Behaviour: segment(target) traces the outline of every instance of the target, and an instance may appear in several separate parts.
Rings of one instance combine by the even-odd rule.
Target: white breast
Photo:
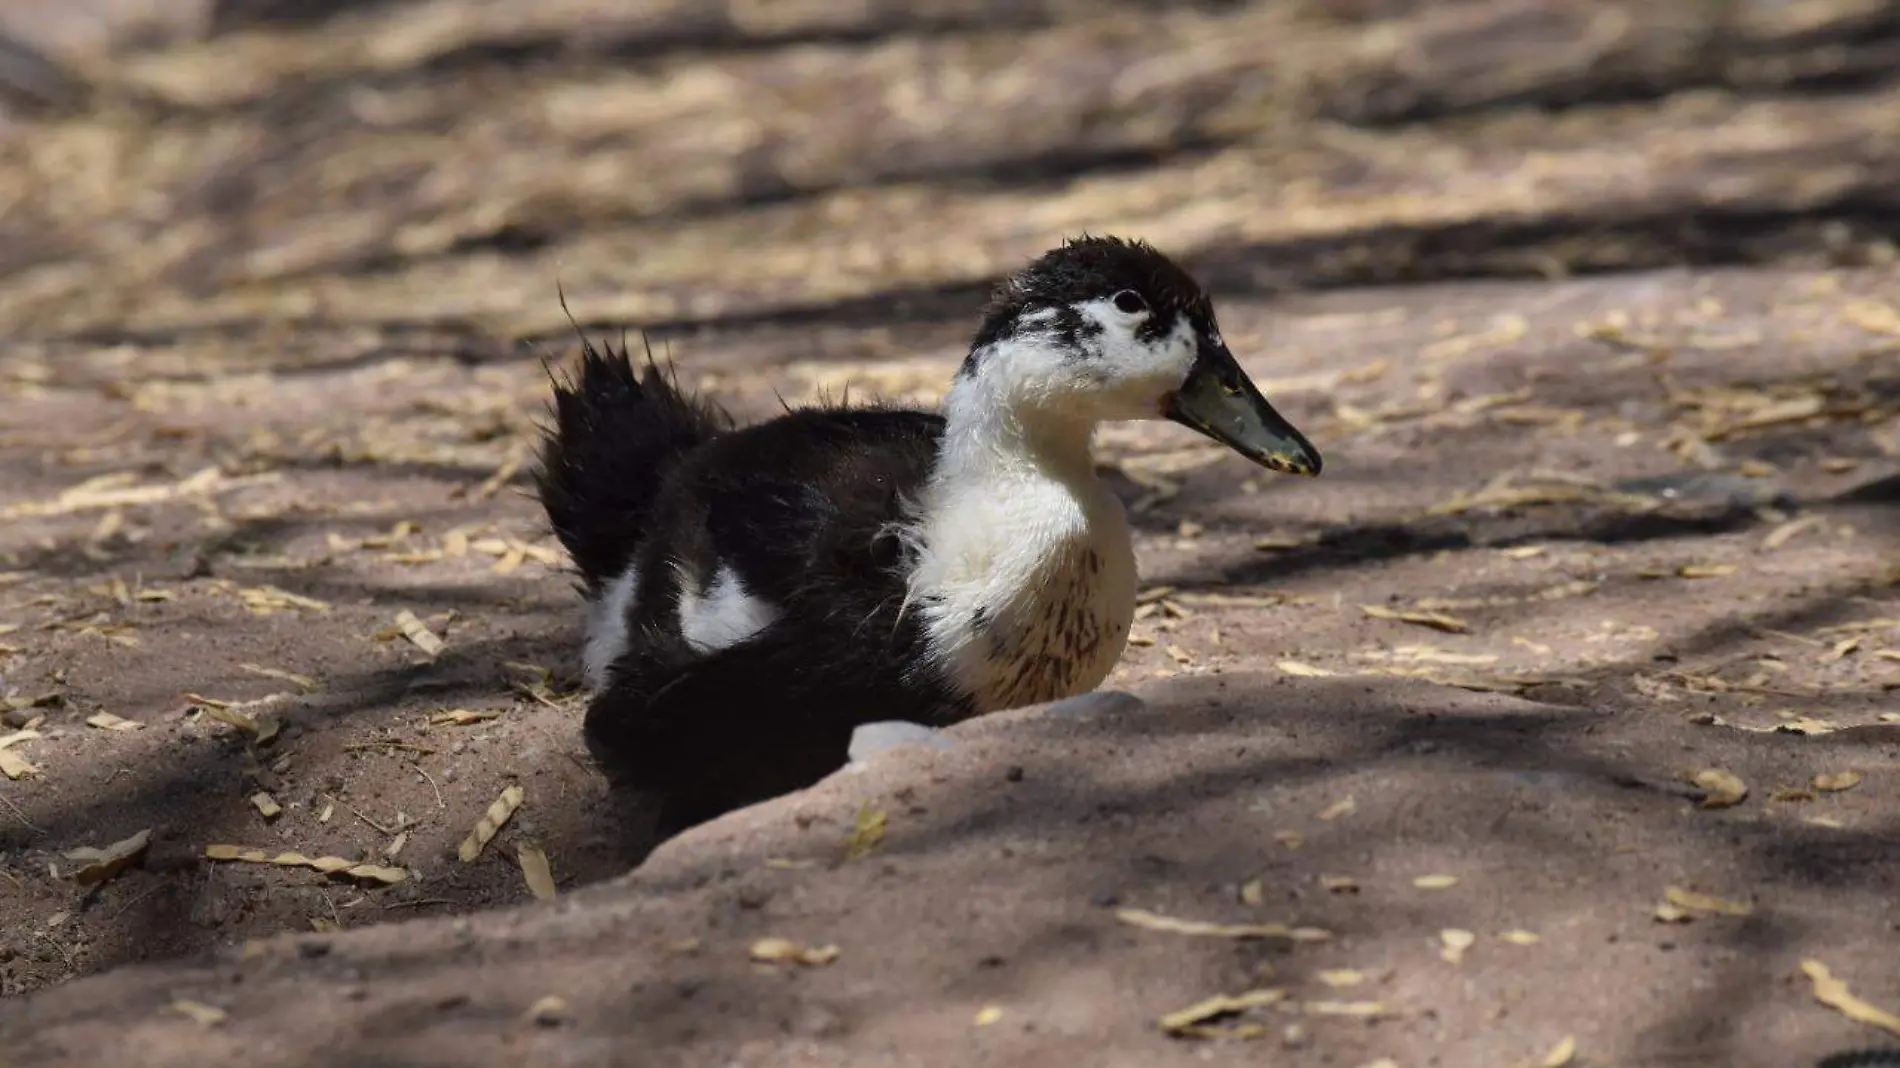
[[[1090,473],[1078,479],[1059,479],[1038,470],[1020,470],[938,486],[920,525],[920,552],[911,587],[931,652],[982,713],[1063,698],[1094,689],[1108,676],[1124,649],[1133,613],[1137,579],[1129,529],[1120,502]]]

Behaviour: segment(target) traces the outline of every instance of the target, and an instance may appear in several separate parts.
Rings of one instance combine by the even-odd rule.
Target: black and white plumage
[[[546,439],[538,489],[555,531],[577,565],[590,606],[585,666],[595,692],[583,726],[590,749],[610,776],[667,798],[680,824],[807,785],[843,764],[854,727],[892,718],[939,725],[986,712],[1075,695],[1100,685],[1121,655],[1132,619],[1137,581],[1129,528],[1120,503],[1096,476],[1089,443],[1099,421],[1170,417],[1278,471],[1318,474],[1319,454],[1262,399],[1221,341],[1210,299],[1183,270],[1148,245],[1110,238],[1080,238],[1046,254],[999,286],[939,414],[871,407],[808,407],[738,430],[719,409],[684,396],[654,368],[637,377],[626,353],[585,345],[578,377],[556,387],[555,423]]]

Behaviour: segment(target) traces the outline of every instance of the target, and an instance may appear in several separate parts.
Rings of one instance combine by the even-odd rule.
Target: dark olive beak
[[[1316,476],[1321,472],[1322,458],[1314,446],[1267,402],[1224,344],[1203,338],[1194,364],[1182,388],[1163,403],[1163,415],[1222,443],[1256,463],[1282,473]]]

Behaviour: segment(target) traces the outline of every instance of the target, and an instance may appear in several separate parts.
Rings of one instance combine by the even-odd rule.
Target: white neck
[[[1032,477],[1037,474],[1061,482],[1095,481],[1091,446],[1095,423],[1092,419],[1064,416],[1046,411],[1028,413],[999,395],[997,387],[979,374],[960,377],[945,397],[942,407],[946,422],[943,446],[932,482],[942,482],[1007,474]]]
[[[922,613],[930,651],[982,711],[1071,696],[1097,686],[1119,656],[1133,609],[1135,574],[1129,530],[1119,501],[1096,476],[1090,449],[1095,420],[1011,403],[980,373],[959,378],[944,400],[945,433],[936,465],[918,504],[911,533],[917,554],[910,580],[911,600]]]

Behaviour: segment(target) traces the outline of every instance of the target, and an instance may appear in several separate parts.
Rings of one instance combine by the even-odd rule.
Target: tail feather
[[[650,345],[645,376],[637,375],[624,342],[617,352],[610,342],[597,347],[583,337],[579,374],[554,378],[554,424],[544,432],[536,483],[538,496],[559,540],[576,564],[589,591],[594,592],[628,567],[648,526],[653,505],[668,472],[686,454],[732,427],[731,417],[715,405],[682,393],[653,362]]]

